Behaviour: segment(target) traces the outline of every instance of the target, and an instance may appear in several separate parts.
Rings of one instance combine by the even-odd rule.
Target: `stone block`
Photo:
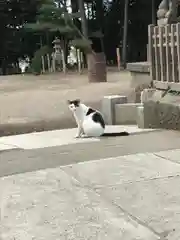
[[[139,62],[127,63],[127,70],[131,72],[146,73],[150,73],[150,69],[149,68],[150,66],[149,62],[145,61],[147,62]]]
[[[156,90],[157,89],[147,88],[149,89],[144,89],[141,93],[141,103],[143,103],[149,101],[152,97]]]
[[[127,103],[127,98],[126,96],[116,95],[111,95],[109,96],[104,96],[103,100],[102,101],[101,111],[104,117],[105,121],[105,123],[111,125],[115,124],[115,105],[118,104],[122,104]]]
[[[158,101],[162,100],[162,95],[163,97],[164,91],[162,90],[156,90],[153,94],[152,98],[154,102],[155,101]]]
[[[180,130],[180,105],[175,103],[165,102],[150,101],[145,103],[144,104],[144,119],[145,125],[149,127],[150,128],[159,128],[176,130]]]
[[[143,104],[139,103],[128,103],[126,104],[116,104],[115,107],[115,124],[136,124],[137,122],[137,108]]]
[[[144,106],[138,106],[137,109],[137,123],[138,127],[143,129],[144,127],[145,129],[144,115]]]
[[[133,90],[134,88],[134,95],[133,102],[140,103],[141,99],[141,91],[142,91],[147,88],[151,85],[152,80],[149,74],[150,73],[136,72],[131,71],[130,73],[131,75],[131,81],[130,86]]]

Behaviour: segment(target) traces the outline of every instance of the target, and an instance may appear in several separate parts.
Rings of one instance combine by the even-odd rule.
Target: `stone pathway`
[[[4,137],[0,137],[0,151],[18,148],[19,149],[35,149],[49,147],[66,145],[71,144],[88,143],[93,142],[100,141],[100,138],[92,138],[76,139],[74,138],[76,134],[76,128],[71,129],[57,130],[51,131],[37,132],[27,134],[17,135]],[[126,131],[130,133],[131,134],[138,134],[146,132],[158,131],[157,130],[149,129],[140,129],[136,126],[118,125],[114,126],[108,125],[110,126],[106,126],[106,132],[117,132]]]
[[[179,191],[180,179],[179,148],[176,150],[163,152],[136,154],[114,158],[102,159],[49,169],[41,170],[0,178],[0,194],[1,222],[0,231],[2,240],[18,239],[19,240],[41,239],[45,240],[70,239],[85,239],[102,240],[106,239],[141,240],[180,240],[180,191]],[[165,158],[167,153],[168,159]]]

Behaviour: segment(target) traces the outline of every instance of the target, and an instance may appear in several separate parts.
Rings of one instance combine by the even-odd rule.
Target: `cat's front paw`
[[[75,134],[75,138],[81,138],[81,135],[77,134],[76,136]]]
[[[82,133],[81,136],[81,138],[86,138],[87,137],[86,134]]]

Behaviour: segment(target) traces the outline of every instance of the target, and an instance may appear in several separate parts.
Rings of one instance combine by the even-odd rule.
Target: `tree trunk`
[[[82,32],[86,40],[87,38],[88,40],[88,32],[87,21],[85,13],[84,2],[84,0],[78,0],[78,3],[81,16],[81,24]]]
[[[105,57],[104,53],[94,53],[92,49],[91,53],[89,53],[86,55],[88,68],[88,74],[89,82],[103,82],[107,81],[106,76],[106,64]],[[81,22],[82,32],[85,39],[88,39],[88,30],[87,23],[84,6],[84,0],[78,0],[79,9],[81,14]]]
[[[7,73],[7,63],[5,59],[3,59],[1,67],[2,67],[2,75],[6,75]]]
[[[123,42],[122,57],[122,65],[125,69],[126,68],[127,58],[127,41],[128,25],[128,10],[129,0],[125,0],[124,15],[124,25],[123,38]]]
[[[104,26],[103,21],[104,23],[104,13],[103,4],[103,0],[97,0],[96,3],[96,22],[100,32],[101,32],[102,37],[100,37],[101,44],[101,48],[104,53],[104,45],[103,40]]]

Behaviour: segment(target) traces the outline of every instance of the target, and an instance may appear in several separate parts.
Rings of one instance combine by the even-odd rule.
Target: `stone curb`
[[[74,121],[73,121],[72,117],[59,117],[61,118],[51,119],[46,119],[37,121],[33,121],[25,123],[10,123],[0,124],[0,137],[3,136],[16,135],[21,134],[34,132],[38,132],[52,130],[64,129],[68,128],[72,128],[76,126]]]

